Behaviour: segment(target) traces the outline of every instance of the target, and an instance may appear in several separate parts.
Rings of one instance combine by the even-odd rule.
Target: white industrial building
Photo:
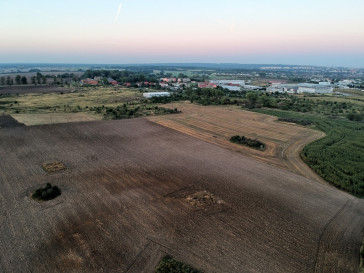
[[[147,98],[158,97],[170,96],[170,93],[168,92],[149,92],[147,93],[143,93],[143,97]]]
[[[230,91],[241,91],[241,86],[237,86],[225,85],[220,85],[222,88],[227,89]]]
[[[243,80],[210,80],[210,83],[213,83],[219,85],[227,85],[231,84],[236,85],[245,86],[245,81]]]
[[[320,94],[325,93],[333,93],[333,87],[329,84],[313,84],[309,83],[289,84],[279,84],[274,83],[269,87],[267,89],[268,92],[291,93],[316,93]]]

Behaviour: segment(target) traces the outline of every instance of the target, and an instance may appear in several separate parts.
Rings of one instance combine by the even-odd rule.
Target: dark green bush
[[[44,188],[37,189],[32,195],[32,198],[35,199],[45,201],[51,200],[61,195],[61,191],[57,186],[53,186],[49,183],[48,182]]]
[[[244,136],[234,135],[236,136],[232,136],[230,139],[231,142],[240,144],[253,148],[261,150],[264,150],[266,146],[265,144],[260,141],[256,139],[251,139]]]

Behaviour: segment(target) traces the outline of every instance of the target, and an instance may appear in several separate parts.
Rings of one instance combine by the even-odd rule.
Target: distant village
[[[189,87],[196,88],[219,88],[226,89],[230,91],[261,91],[296,94],[300,93],[323,94],[333,93],[334,88],[343,89],[348,89],[350,85],[356,84],[354,80],[342,80],[333,84],[328,81],[318,81],[315,83],[301,83],[291,84],[274,81],[266,88],[249,84],[250,81],[246,82],[245,80],[212,80],[201,82],[192,81],[190,78],[163,77],[165,78],[160,78],[158,83],[145,81],[133,83],[128,82],[124,83],[119,83],[115,80],[111,78],[106,79],[107,84],[114,86],[137,87],[152,87],[165,90],[166,91],[175,91],[182,90]],[[80,86],[95,86],[105,83],[105,79],[99,76],[92,79],[88,78],[80,81]],[[155,92],[155,94],[150,93],[144,93],[144,97],[159,96],[168,96],[170,92]]]

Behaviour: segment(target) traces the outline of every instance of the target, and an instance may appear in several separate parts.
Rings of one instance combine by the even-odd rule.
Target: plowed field
[[[322,182],[323,180],[304,163],[300,158],[299,153],[304,146],[309,143],[324,136],[324,133],[319,131],[301,127],[293,124],[278,122],[276,117],[245,111],[238,107],[201,106],[185,102],[179,103],[167,104],[166,106],[173,108],[177,108],[183,112],[179,115],[159,116],[148,118],[150,120],[162,125],[198,138],[202,140],[222,146],[242,153],[246,155],[273,165],[278,166],[297,173],[314,180]],[[267,145],[266,151],[260,151],[240,145],[231,143],[229,140],[232,135],[240,135],[255,139],[256,138]]]
[[[166,254],[205,272],[357,272],[364,222],[364,202],[327,185],[321,184],[285,170],[247,157],[240,153],[189,136],[143,119],[101,121],[0,129],[0,272],[151,272]],[[48,182],[62,189],[62,195],[48,202],[36,202],[29,197],[33,191]],[[66,167],[63,171],[46,173],[41,166],[46,162],[62,162]],[[206,201],[196,204],[190,201],[196,197]]]

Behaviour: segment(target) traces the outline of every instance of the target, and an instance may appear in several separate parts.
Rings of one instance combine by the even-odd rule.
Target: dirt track
[[[321,182],[325,182],[302,161],[299,154],[303,147],[307,144],[324,136],[323,132],[306,128],[292,124],[277,122],[277,118],[272,116],[246,111],[236,107],[216,106],[201,106],[185,102],[179,103],[167,104],[166,107],[177,108],[182,111],[182,114],[150,117],[150,120],[162,125],[198,138],[242,153],[248,156],[276,166],[281,167],[302,175],[307,178]],[[252,138],[256,138],[267,144],[267,149],[263,152],[232,143],[229,140],[232,135],[243,135]]]
[[[359,249],[363,233],[364,219],[364,202],[329,186],[306,179],[301,176],[246,157],[239,153],[196,139],[143,119],[115,121],[103,121],[0,129],[0,272],[151,272],[161,257],[167,253],[206,272],[357,272],[359,261]],[[60,197],[45,203],[37,203],[29,198],[29,194],[46,181],[58,186],[64,191]],[[222,205],[212,205],[200,208],[192,207],[185,197],[198,190],[206,190],[226,202]],[[41,167],[43,162],[61,161],[68,167],[64,172],[45,173]]]

